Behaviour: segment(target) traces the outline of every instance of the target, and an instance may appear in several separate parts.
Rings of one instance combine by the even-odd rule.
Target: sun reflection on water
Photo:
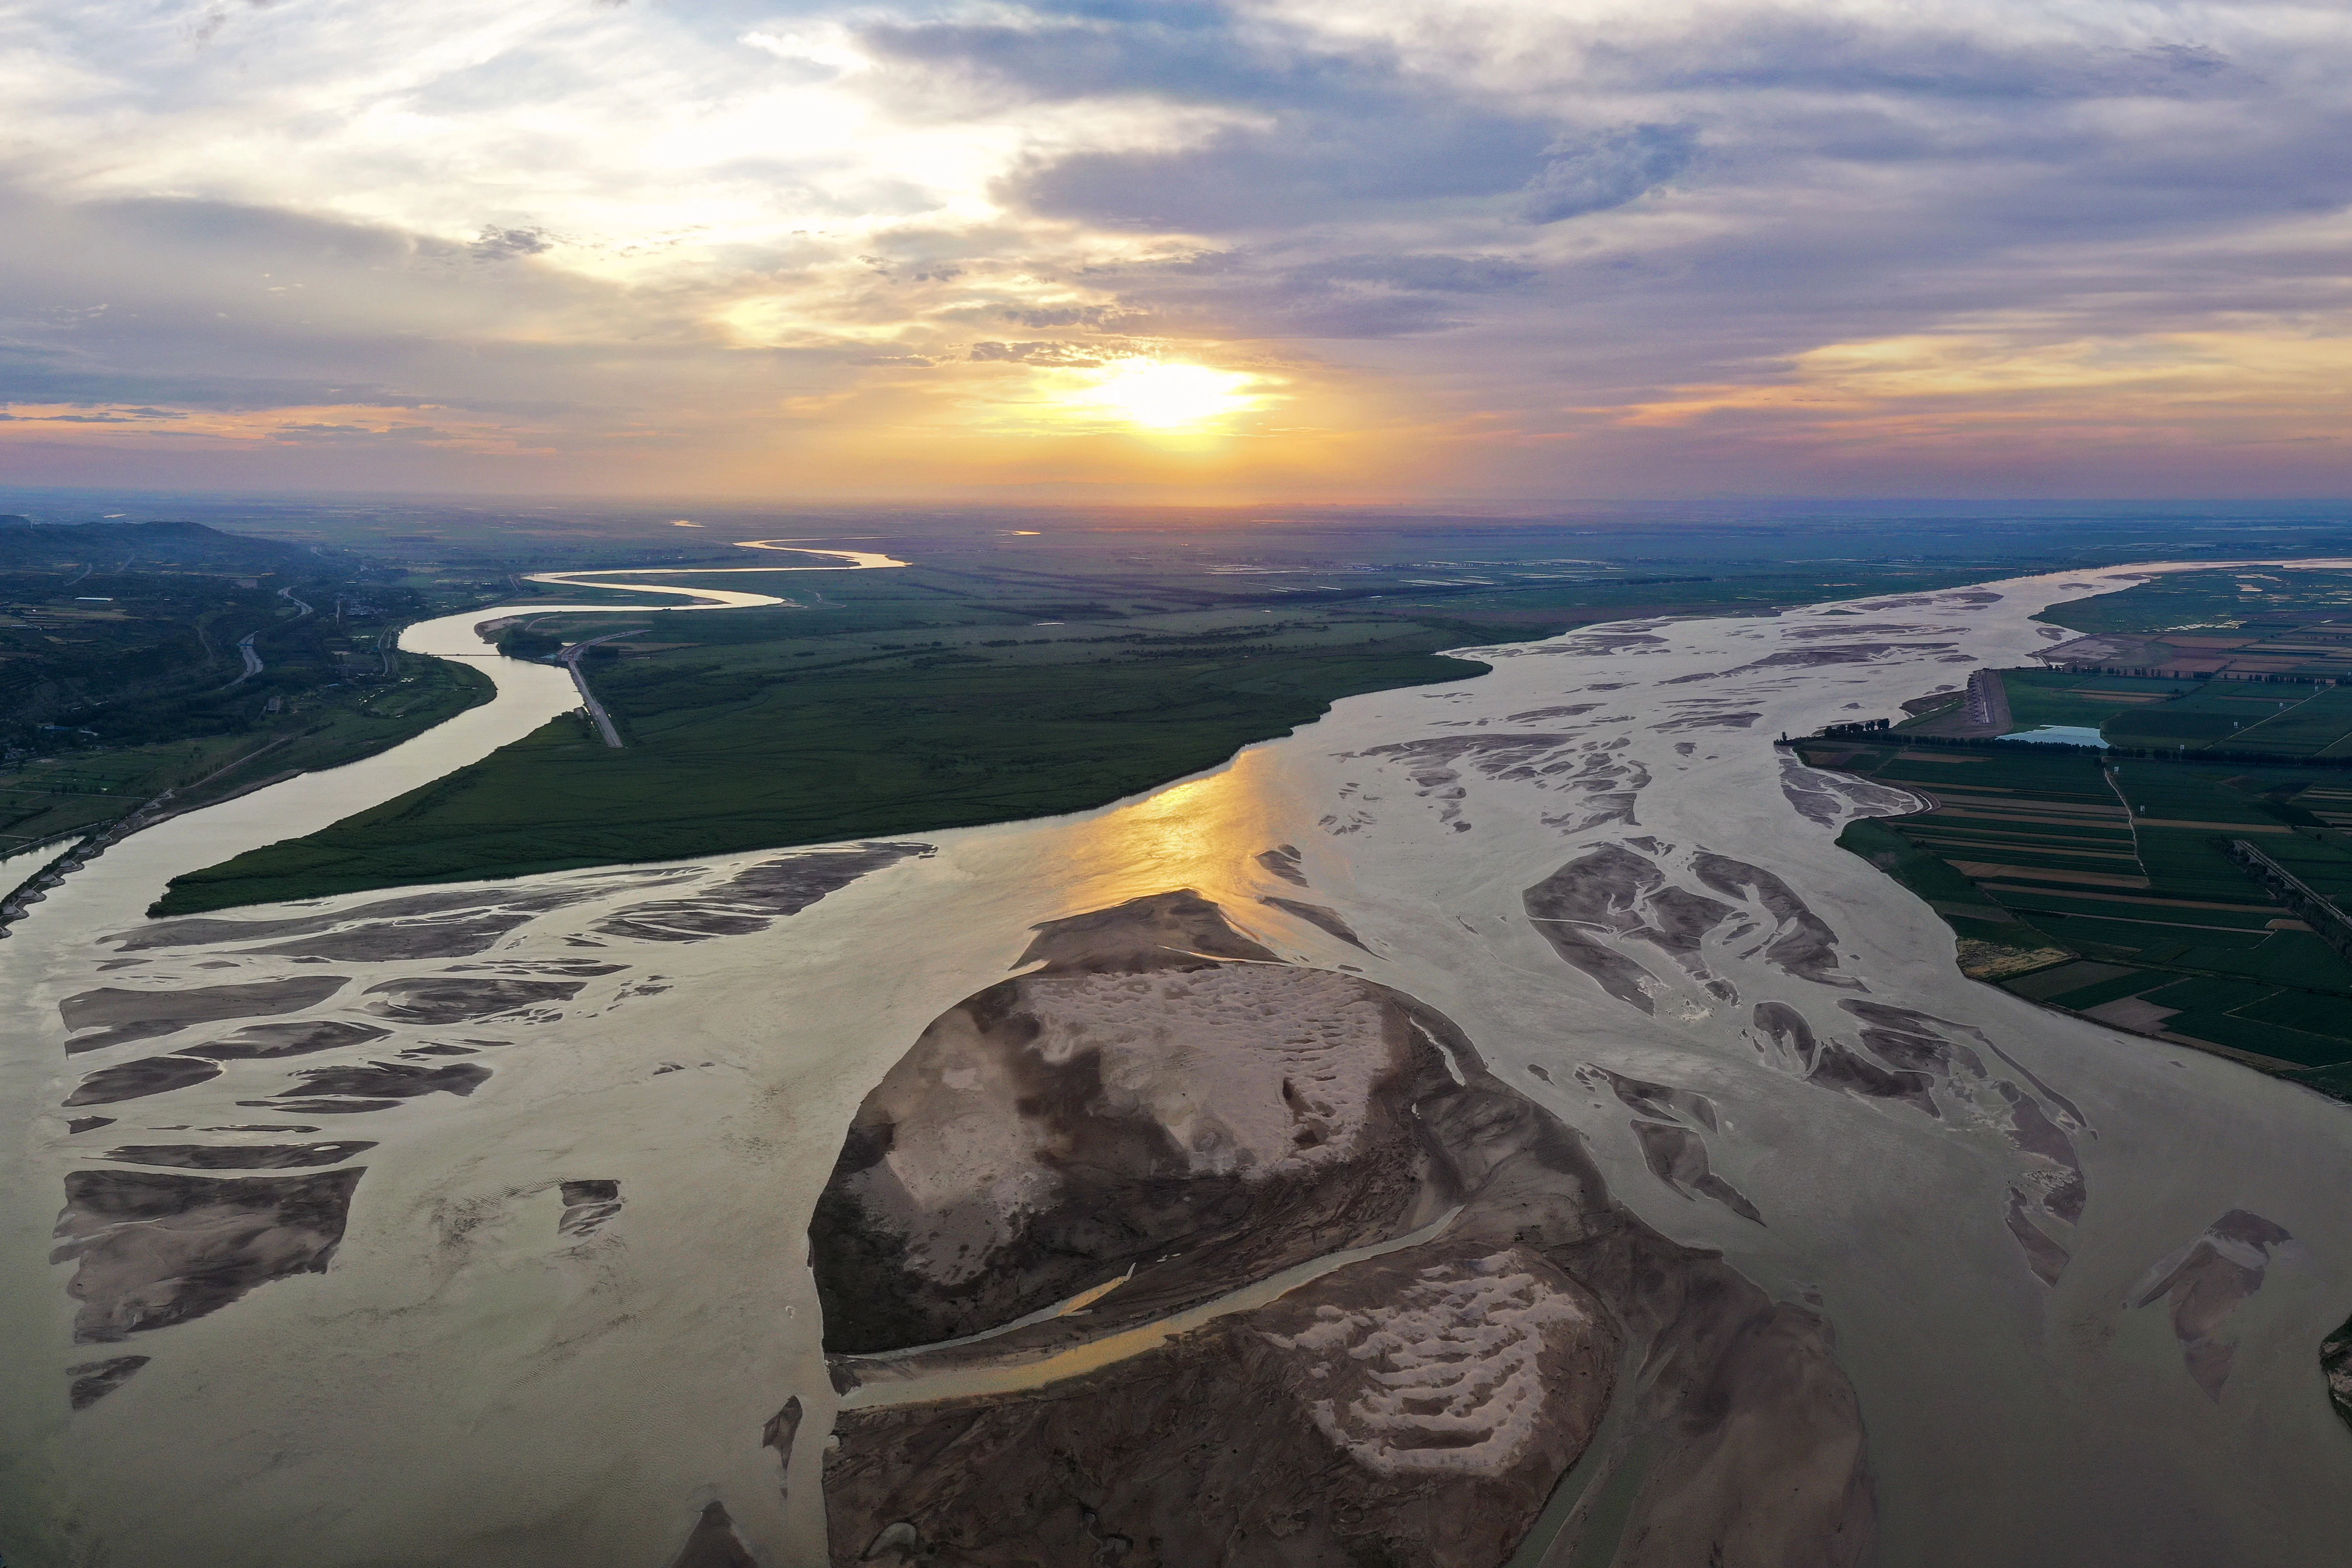
[[[1075,909],[1096,908],[1181,887],[1195,888],[1210,897],[1244,887],[1249,858],[1280,841],[1283,800],[1271,763],[1259,752],[1246,752],[1219,773],[1177,784],[1097,817],[1072,822],[1053,848],[1066,858],[1069,893]]]

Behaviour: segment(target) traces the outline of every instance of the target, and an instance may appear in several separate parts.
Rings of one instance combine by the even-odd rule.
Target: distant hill
[[[436,608],[435,602],[399,581],[402,572],[346,552],[240,535],[184,520],[44,525],[0,520],[0,853],[75,837],[170,791],[173,806],[194,806],[280,774],[339,765],[400,742],[491,695],[488,677],[446,660],[401,660],[392,640],[396,627]]]
[[[19,516],[0,516],[0,570],[38,569],[68,563],[94,563],[110,571],[124,564],[207,566],[259,571],[320,566],[318,560],[306,547],[226,532],[197,522],[180,521],[37,525]]]

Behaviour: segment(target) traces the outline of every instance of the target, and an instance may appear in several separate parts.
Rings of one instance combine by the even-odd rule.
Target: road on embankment
[[[586,710],[607,747],[620,749],[624,743],[607,711],[592,689],[581,667],[582,658],[589,648],[614,639],[641,634],[650,628],[635,627],[608,634],[567,647],[556,657],[570,673]]]

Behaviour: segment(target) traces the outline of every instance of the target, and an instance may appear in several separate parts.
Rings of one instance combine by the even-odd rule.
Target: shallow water
[[[1335,1251],[1281,1271],[1212,1300],[1137,1327],[1079,1344],[1000,1363],[891,1376],[889,1363],[896,1356],[861,1357],[856,1364],[864,1384],[838,1401],[837,1408],[875,1408],[1036,1388],[1100,1370],[1225,1316],[1250,1311],[1348,1265],[1421,1245],[1442,1237],[1459,1213],[1458,1205],[1428,1223],[1386,1241]],[[974,1336],[950,1343],[968,1344],[988,1337]],[[921,1347],[898,1355],[919,1354],[936,1347]]]
[[[26,1563],[629,1568],[665,1563],[713,1499],[772,1564],[817,1561],[816,1442],[831,1415],[803,1228],[856,1104],[934,1016],[1006,973],[1035,923],[1174,887],[1196,887],[1284,956],[1361,972],[1447,1013],[1499,1073],[1580,1130],[1617,1194],[1669,1236],[1717,1248],[1771,1292],[1822,1310],[1862,1399],[1883,1513],[1882,1563],[2306,1564],[2337,1555],[2352,1448],[2320,1385],[2315,1347],[2352,1305],[2344,1204],[2352,1162],[2346,1108],[2229,1063],[2045,1012],[1959,976],[1934,913],[1831,841],[1848,815],[1902,806],[1785,767],[1771,737],[1864,716],[2047,643],[2033,609],[2120,584],[2115,570],[1757,617],[1614,625],[1490,651],[1494,674],[1454,686],[1370,694],[1213,772],[1097,813],[924,837],[936,846],[744,934],[666,943],[599,931],[615,911],[708,889],[761,855],[702,861],[659,888],[606,870],[486,888],[580,891],[467,962],[615,964],[542,1017],[426,1027],[352,1012],[365,985],[463,967],[445,960],[335,961],[352,985],[303,1016],[369,1016],[395,1037],[290,1065],[332,1065],[433,1042],[498,1037],[482,1086],[367,1115],[275,1117],[236,1104],[284,1088],[289,1064],[241,1063],[209,1082],[110,1107],[120,1125],[71,1137],[55,1106],[81,1070],[171,1047],[177,1037],[63,1060],[56,1001],[100,984],[166,986],[300,973],[239,942],[161,947],[97,977],[165,876],[335,817],[482,752],[573,703],[561,669],[501,668],[501,700],[380,759],[365,792],[301,779],[136,837],[72,879],[0,952],[13,1049],[3,1067],[12,1164],[0,1240],[0,1329],[9,1339],[0,1549]],[[270,1283],[210,1314],[110,1347],[69,1344],[66,1270],[37,1263],[61,1175],[120,1142],[228,1137],[200,1131],[259,1117],[374,1141],[333,1268]],[[1568,860],[1614,844],[1686,878],[1700,848],[1774,872],[1835,931],[1829,979],[1791,974],[1745,937],[1710,934],[1693,961],[1739,994],[1733,1006],[1651,942],[1605,939],[1648,971],[1646,1012],[1561,962],[1521,896]],[[1905,1006],[1979,1030],[1984,1075],[1938,1084],[1934,1109],[1837,1092],[1773,1055],[1750,1016],[1768,999],[1852,1035],[1851,1000]],[[2236,1349],[2217,1400],[2194,1381],[2163,1302],[2126,1308],[2149,1270],[2241,1209],[2292,1233],[2220,1331]],[[1652,1176],[1626,1109],[1590,1068],[1706,1094],[1717,1110],[1709,1163],[1761,1212],[1760,1225]],[[2079,1224],[2042,1226],[2072,1257],[2046,1285],[2008,1226],[2011,1194],[2049,1168],[2011,1137],[1997,1082],[2055,1110],[2089,1184]],[[67,1415],[60,1368],[128,1352],[153,1361],[87,1411]],[[586,1239],[559,1234],[559,1181],[618,1181],[622,1209]],[[793,1396],[809,1410],[788,1493],[760,1428]],[[1336,909],[1373,955],[1269,903],[1271,896]],[[1255,857],[1297,846],[1303,891]]]
[[[2029,742],[2038,744],[2060,744],[2105,748],[2108,745],[2097,729],[2084,726],[2042,725],[2031,730],[2011,732],[1996,738],[2005,741]]]

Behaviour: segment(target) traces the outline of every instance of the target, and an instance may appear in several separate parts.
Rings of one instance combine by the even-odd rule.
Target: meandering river
[[[1827,1315],[1864,1413],[1886,1564],[2310,1564],[2341,1553],[2352,1440],[2326,1403],[2315,1349],[2352,1305],[2352,1112],[2223,1060],[2054,1015],[1959,976],[1934,912],[1832,843],[1843,819],[1905,803],[1787,767],[1772,735],[1863,716],[2045,645],[2035,610],[2116,586],[2155,566],[2052,575],[1751,617],[1617,624],[1485,651],[1492,674],[1444,687],[1368,694],[1212,772],[1097,812],[939,834],[846,869],[796,913],[731,889],[758,855],[485,884],[449,920],[489,921],[484,948],[421,953],[365,935],[422,916],[336,921],[383,893],[228,914],[273,926],[118,942],[171,876],[319,826],[483,755],[577,701],[563,671],[488,656],[468,614],[410,627],[404,648],[491,660],[499,699],[378,758],[274,787],[134,837],[69,879],[0,950],[9,1047],[0,1070],[11,1171],[0,1204],[1,1546],[11,1563],[462,1568],[659,1568],[713,1500],[771,1563],[820,1561],[816,1444],[799,1444],[786,1472],[761,1433],[790,1398],[818,1433],[832,1417],[803,1229],[856,1106],[935,1016],[1007,971],[1036,922],[1181,886],[1200,889],[1286,957],[1359,971],[1440,1008],[1515,1085],[1579,1129],[1619,1197],[1677,1239],[1717,1247],[1767,1290]],[[332,1267],[268,1280],[214,1310],[112,1342],[73,1342],[68,1268],[39,1263],[68,1173],[123,1168],[121,1147],[242,1147],[300,1137],[366,1142]],[[378,1030],[362,1047],[231,1062],[203,1081],[89,1108],[113,1124],[75,1133],[59,1102],[81,1078],[235,1027],[227,1024],[66,1056],[58,1003],[104,987],[142,994],[329,975],[346,984],[299,1016]],[[1571,964],[1522,895],[1560,865],[1607,848],[1698,879],[1726,858],[1770,872],[1828,935],[1727,890],[1762,921],[1672,950],[1627,925],[1592,939],[1616,959]],[[1769,1002],[1825,1036],[1906,1010],[1966,1042],[1948,1075],[1908,1100],[1846,1091],[1794,1064]],[[1757,1218],[1657,1176],[1607,1073],[1703,1093],[1717,1110],[1705,1153]],[[530,1001],[468,1017],[362,1001],[452,979],[538,984]],[[448,1092],[389,1094],[379,1110],[303,1098],[302,1071],[447,1074]],[[2229,1310],[2182,1319],[2159,1287],[2200,1247],[2240,1270]],[[121,1385],[69,1412],[66,1368],[136,1355]],[[1271,899],[1336,910],[1356,947]],[[2088,1199],[2048,1202],[2072,1167]],[[693,589],[708,608],[770,599]]]

